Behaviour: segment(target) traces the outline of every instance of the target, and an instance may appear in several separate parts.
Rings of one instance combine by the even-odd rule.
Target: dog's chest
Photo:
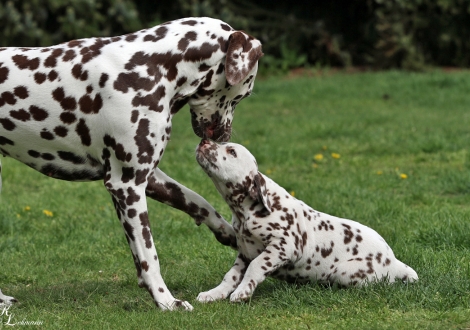
[[[238,251],[242,254],[247,258],[253,260],[264,250],[266,246],[261,239],[253,234],[250,224],[246,221],[242,221],[235,217],[232,220],[232,225],[234,229],[237,239]]]

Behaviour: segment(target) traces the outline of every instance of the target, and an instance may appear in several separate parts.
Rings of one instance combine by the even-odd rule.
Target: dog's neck
[[[260,201],[254,199],[250,196],[246,186],[240,183],[233,184],[232,182],[221,183],[214,180],[213,181],[217,189],[220,194],[224,199],[230,208],[233,214],[242,222],[248,219],[253,216],[258,217],[264,217],[268,215],[264,206]]]

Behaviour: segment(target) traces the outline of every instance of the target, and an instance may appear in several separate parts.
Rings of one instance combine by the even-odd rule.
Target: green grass
[[[108,194],[100,182],[86,183],[69,183],[47,178],[10,159],[4,159],[4,185],[0,205],[0,289],[22,301],[10,310],[16,320],[41,321],[46,329],[76,328],[117,329],[247,329],[255,327],[262,329],[461,329],[470,327],[470,77],[467,72],[450,74],[437,72],[423,74],[388,72],[384,73],[340,74],[309,77],[258,80],[253,96],[239,104],[235,114],[233,141],[245,144],[256,157],[261,170],[287,189],[316,209],[335,215],[357,220],[379,232],[391,246],[398,258],[415,269],[421,279],[417,284],[372,285],[365,288],[339,289],[323,287],[315,284],[293,285],[270,279],[260,285],[250,303],[235,304],[225,301],[204,305],[195,301],[196,295],[217,285],[234,260],[235,252],[217,243],[207,227],[197,227],[189,216],[149,200],[150,219],[164,278],[175,296],[189,301],[195,308],[193,312],[162,312],[155,307],[149,294],[138,287],[131,255]],[[190,128],[190,117],[186,107],[175,117],[172,138],[161,166],[169,175],[201,194],[229,219],[229,210],[194,159],[194,149],[199,141]],[[52,217],[45,215],[42,210],[54,212]],[[341,158],[332,158],[331,153],[338,153]]]

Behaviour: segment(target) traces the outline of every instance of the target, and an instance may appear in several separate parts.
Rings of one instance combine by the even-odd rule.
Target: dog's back
[[[344,286],[385,278],[392,282],[397,278],[403,280],[416,280],[417,276],[415,271],[398,260],[389,246],[381,236],[374,230],[355,221],[336,217],[315,210],[303,202],[290,195],[287,191],[272,180],[263,175],[268,195],[271,200],[271,212],[262,216],[259,220],[251,220],[263,226],[252,231],[253,236],[246,237],[251,241],[269,235],[293,242],[290,262],[278,269],[272,276],[291,281],[308,281],[312,280],[327,283],[338,283]],[[260,216],[252,212],[251,219],[255,219]],[[248,223],[245,227],[252,228]],[[242,236],[248,234],[241,232]]]

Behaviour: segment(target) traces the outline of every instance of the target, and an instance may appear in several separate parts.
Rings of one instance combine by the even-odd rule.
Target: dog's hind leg
[[[0,161],[0,192],[1,194],[2,186],[2,168],[1,159]],[[1,299],[1,294],[0,297]]]
[[[13,297],[4,295],[0,289],[0,305],[3,304],[10,305],[13,303],[17,302],[17,300]],[[1,193],[2,183],[2,168],[1,159],[0,161],[0,191]]]
[[[1,304],[10,305],[14,303],[19,301],[13,297],[4,295],[0,289],[0,306]]]

